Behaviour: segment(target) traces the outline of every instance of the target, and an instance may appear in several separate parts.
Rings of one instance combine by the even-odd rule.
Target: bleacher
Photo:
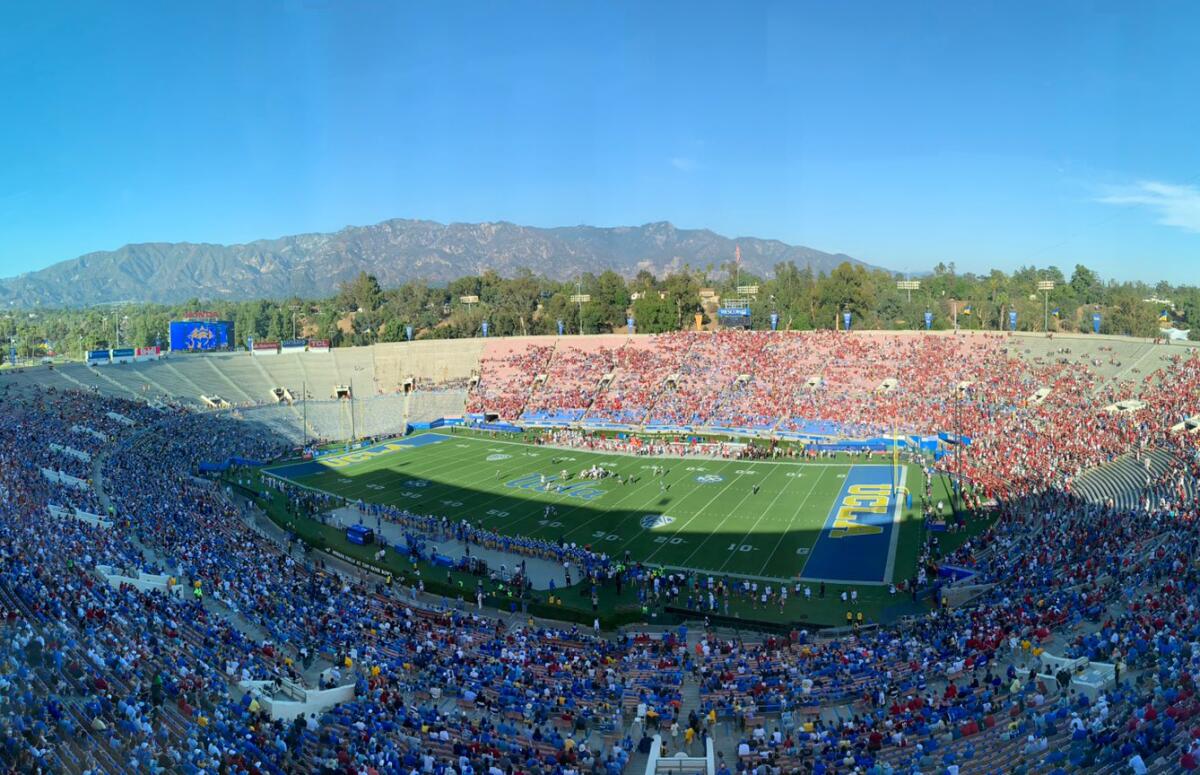
[[[1110,462],[1083,472],[1073,482],[1073,490],[1076,495],[1088,502],[1099,504],[1109,504],[1118,509],[1135,510],[1142,506],[1148,491],[1147,483],[1157,481],[1179,462],[1173,453],[1164,449],[1152,449],[1139,456],[1129,453]]]

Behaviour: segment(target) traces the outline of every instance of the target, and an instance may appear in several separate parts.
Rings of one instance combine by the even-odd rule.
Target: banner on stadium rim
[[[110,354],[109,350],[93,350],[87,352],[86,361],[89,364],[110,363]]]
[[[931,327],[933,318],[933,313],[929,311],[925,311],[924,316],[925,327],[928,331]]]
[[[482,323],[482,335],[485,339],[488,335],[489,331],[489,322],[485,320]]]
[[[849,331],[851,327],[851,312],[847,311],[843,313],[844,330]]]
[[[778,330],[778,325],[779,317],[778,313],[772,312],[770,315],[770,326],[772,331]]]
[[[150,347],[138,347],[136,351],[134,360],[140,362],[155,360],[159,359],[161,355],[161,351],[159,346],[154,346]]]
[[[110,350],[111,363],[124,363],[133,362],[137,351],[133,348],[115,348]]]
[[[1009,324],[1010,331],[1015,331],[1017,326],[1017,311],[1011,309],[1008,314]]]
[[[408,341],[412,341],[413,337],[413,325],[406,325],[405,327],[406,337]]]
[[[560,318],[557,322],[558,335],[563,337],[564,333],[564,322]]]
[[[281,349],[286,352],[301,352],[305,350],[307,346],[307,339],[292,339],[290,340],[286,340],[281,343]]]
[[[630,315],[627,319],[627,327],[629,335],[634,333],[634,318]]]
[[[308,350],[311,352],[329,352],[331,348],[331,342],[327,339],[313,339],[308,341]]]
[[[252,353],[255,355],[275,355],[279,353],[280,342],[256,342],[252,343]]]
[[[1101,314],[1098,312],[1094,312],[1092,318],[1093,330],[1095,334],[1099,334],[1101,329]]]

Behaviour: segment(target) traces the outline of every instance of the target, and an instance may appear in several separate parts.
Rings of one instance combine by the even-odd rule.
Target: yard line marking
[[[802,502],[798,505],[789,522],[789,526],[794,525],[801,508],[802,508],[820,483],[827,471],[822,471]],[[778,553],[779,548],[784,540],[788,535],[790,531],[785,531],[781,533],[780,537],[760,572],[764,571],[768,562]],[[809,552],[805,556],[804,564],[801,568],[799,574],[802,578],[809,559],[812,555],[811,549],[815,544],[815,539],[813,543],[809,548]]]
[[[755,493],[752,489],[738,502],[737,506],[730,510],[718,524],[710,530],[708,534],[682,563],[685,567],[696,553],[718,534],[720,529],[742,504],[749,497]],[[755,526],[790,486],[791,481],[786,481],[777,494],[770,502],[755,523]],[[738,543],[744,542],[747,537],[754,532],[752,528]],[[761,483],[765,485],[772,475],[768,473]],[[727,557],[718,572],[722,569],[729,558]]]
[[[745,475],[737,474],[726,485],[719,490],[697,514],[705,513],[710,506],[726,491]],[[689,524],[697,517],[694,515],[681,524],[679,528],[670,534],[670,537],[675,537]],[[648,563],[656,553],[668,544],[662,543],[642,561]],[[731,461],[724,466],[720,470],[726,470],[729,466],[741,464],[737,461]],[[698,492],[701,490],[697,490],[693,492]]]
[[[429,516],[447,516],[456,520],[464,518],[504,535],[538,537],[550,534],[550,529],[536,523],[548,517],[538,507],[527,507],[500,526],[494,522],[486,523],[483,507],[498,498],[510,498],[529,504],[545,505],[548,499],[556,503],[571,502],[567,495],[548,490],[524,498],[515,493],[510,495],[481,488],[492,483],[495,468],[481,464],[483,475],[457,484],[439,483],[420,499],[376,501],[399,509]],[[475,455],[487,451],[479,446],[502,443],[527,448],[537,445],[467,436],[455,436],[471,443],[467,452],[460,452],[428,469],[421,469],[417,459],[418,470],[404,472],[404,476],[431,479],[448,470],[455,470],[474,460]],[[464,497],[463,505],[452,510],[440,507],[436,504],[450,492],[476,489],[476,494]],[[598,509],[598,516],[572,526],[564,524],[560,536],[567,540],[567,536],[586,528],[598,520],[611,515],[607,509]],[[335,494],[343,497],[365,500],[367,481]],[[610,504],[612,508],[643,491],[645,485],[639,484]],[[573,506],[565,511],[552,515],[552,521],[562,521],[572,513],[589,507],[586,503]],[[399,474],[387,465],[380,465],[358,475],[365,477],[380,473]],[[531,468],[538,468],[549,463],[540,459],[528,461]],[[583,451],[594,457],[597,452]]]
[[[768,555],[764,563],[759,570],[759,574],[763,574],[770,561],[777,552],[779,547],[783,541],[791,532],[790,528],[794,525],[797,517],[813,493],[819,485],[828,469],[825,469],[818,475],[806,494],[797,506],[791,518],[788,522],[788,529],[781,531],[779,540]],[[728,562],[730,558],[726,558],[725,562],[721,566],[722,570]],[[753,526],[747,536],[754,531]],[[744,541],[746,537],[745,535],[742,540]],[[757,521],[754,527],[757,527]]]

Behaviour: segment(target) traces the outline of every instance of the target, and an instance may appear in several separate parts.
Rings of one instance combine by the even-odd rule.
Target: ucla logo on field
[[[327,466],[337,468],[348,466],[353,464],[367,461],[373,458],[393,452],[404,451],[410,446],[400,443],[386,443],[372,448],[324,458],[320,461]]]
[[[833,524],[829,532],[830,538],[836,538],[875,535],[883,534],[883,527],[879,524],[877,515],[887,515],[889,507],[891,484],[858,484],[850,486],[838,505]]]
[[[604,495],[607,491],[598,488],[587,482],[582,481],[564,485],[560,483],[557,476],[549,476],[533,473],[505,483],[504,487],[549,493],[589,501]]]
[[[497,462],[510,459],[512,455],[500,453],[494,453],[489,455],[484,459],[488,462]]]
[[[646,515],[641,518],[640,523],[641,527],[648,530],[652,530],[672,524],[675,520],[674,517],[660,514],[654,515]]]
[[[713,484],[723,482],[723,477],[716,474],[707,474],[707,475],[696,476],[696,481],[701,484]]]
[[[405,482],[405,486],[412,487],[426,487],[431,483],[427,480],[421,479],[410,479]]]

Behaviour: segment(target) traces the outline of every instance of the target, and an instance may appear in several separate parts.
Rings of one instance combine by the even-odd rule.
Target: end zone
[[[896,548],[900,525],[902,501],[893,489],[892,466],[856,465],[850,469],[801,573],[804,578],[851,583],[884,584],[892,582]],[[906,467],[902,471],[899,491],[903,491],[907,471]]]

